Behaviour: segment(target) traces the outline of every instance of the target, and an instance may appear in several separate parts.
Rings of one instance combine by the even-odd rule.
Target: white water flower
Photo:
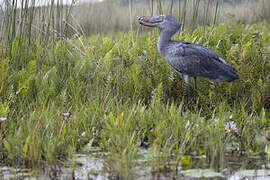
[[[69,112],[64,112],[60,114],[65,117],[70,117],[71,113]]]
[[[7,118],[5,117],[0,117],[0,122],[8,121],[7,120]]]
[[[84,137],[86,134],[85,132],[84,132],[80,135]]]

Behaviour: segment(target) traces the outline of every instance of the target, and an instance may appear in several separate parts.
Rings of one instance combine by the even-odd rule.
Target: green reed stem
[[[218,15],[218,11],[220,6],[220,0],[216,0],[216,2],[215,11],[213,24],[216,24]]]

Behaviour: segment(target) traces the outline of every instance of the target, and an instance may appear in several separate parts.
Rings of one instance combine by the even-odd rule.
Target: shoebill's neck
[[[161,54],[164,55],[164,49],[166,49],[166,48],[169,44],[173,35],[177,32],[177,30],[173,31],[174,30],[168,30],[164,29],[166,30],[161,30],[161,31],[158,41],[158,49]]]

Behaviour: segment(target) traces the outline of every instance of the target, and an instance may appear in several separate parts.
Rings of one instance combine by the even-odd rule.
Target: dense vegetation
[[[15,39],[7,49],[2,48],[0,56],[0,111],[1,117],[7,117],[8,121],[0,122],[0,161],[6,164],[32,166],[40,165],[44,163],[54,163],[59,159],[70,157],[76,152],[80,152],[87,143],[111,154],[110,163],[116,160],[120,163],[111,163],[110,168],[125,175],[138,155],[138,148],[147,148],[152,154],[154,168],[161,168],[169,166],[172,159],[178,163],[185,162],[189,154],[206,155],[207,161],[212,163],[221,162],[226,153],[234,151],[248,156],[259,153],[264,153],[265,142],[264,133],[269,129],[270,87],[270,61],[269,57],[270,41],[270,24],[264,23],[251,25],[229,25],[220,24],[216,27],[196,28],[193,32],[187,31],[177,35],[173,38],[202,44],[212,49],[234,66],[238,70],[240,79],[232,83],[214,84],[203,78],[198,79],[198,91],[193,94],[198,97],[197,102],[187,102],[185,87],[181,78],[157,52],[156,43],[158,36],[158,31],[142,34],[133,31],[104,36],[98,35],[89,37],[87,41],[82,38],[77,38],[48,43],[44,45],[41,40],[30,41],[20,38]],[[224,125],[232,120],[236,125],[239,131],[226,133]]]

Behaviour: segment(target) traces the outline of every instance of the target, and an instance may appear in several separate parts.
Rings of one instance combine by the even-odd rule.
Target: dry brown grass
[[[93,3],[95,4],[88,3],[84,3],[79,5],[74,8],[73,13],[76,21],[83,27],[86,32],[90,33],[105,32],[119,30],[125,30],[130,29],[130,20],[128,7],[123,7],[111,2],[104,2],[100,3]]]
[[[245,24],[256,23],[265,20],[269,23],[270,23],[270,1],[268,0],[260,0],[257,2],[253,2],[238,4],[240,5],[225,4],[222,6],[220,18],[220,22],[231,23],[241,23]]]
[[[171,14],[180,20],[183,12],[183,3],[181,3],[179,7],[178,1],[174,1],[172,11],[170,1],[162,2],[161,9],[158,3],[154,1],[153,12],[150,3],[152,1],[146,1],[142,3],[135,3],[130,6],[120,6],[118,3],[108,2],[90,4],[84,3],[75,7],[73,12],[75,19],[84,29],[88,33],[108,32],[117,31],[125,31],[131,28],[131,25],[136,28],[138,24],[137,24],[136,20],[138,16],[154,14],[155,15],[163,13],[164,14]],[[226,23],[256,23],[265,19],[270,22],[270,0],[260,0],[257,2],[251,2],[239,4],[222,4],[218,12],[218,16],[217,23],[223,22]],[[211,3],[207,8],[207,1],[201,1],[199,8],[198,16],[195,23],[201,25],[208,25],[214,23],[215,3]],[[186,9],[186,19],[185,23],[188,27],[194,23],[193,15],[194,11],[194,6],[193,1],[188,1]]]
[[[145,16],[149,15],[168,14],[172,15],[180,20],[181,15],[183,7],[183,3],[179,4],[179,3],[175,1],[171,9],[171,2],[164,2],[160,5],[154,0],[153,10],[150,2],[152,1],[147,1],[130,5],[131,6],[122,6],[116,3],[110,2],[94,3],[93,4],[87,3],[81,4],[75,7],[73,13],[75,17],[79,24],[83,26],[86,32],[90,33],[118,31],[124,31],[128,30],[132,27],[137,27],[137,17],[145,15]],[[200,24],[209,24],[213,21],[214,11],[215,9],[214,4],[210,5],[206,16],[205,12],[206,4],[201,3],[200,6],[203,10],[199,10],[199,19]],[[193,12],[193,6],[190,2],[186,8],[186,22],[189,26],[192,22]]]
[[[149,0],[146,0],[140,3],[134,3],[129,6],[122,6],[113,1],[109,1],[98,3],[83,3],[76,6],[72,9],[73,18],[69,18],[76,21],[73,25],[81,25],[86,34],[90,34],[104,32],[126,31],[132,28],[138,28],[137,17],[139,16],[146,15],[169,14],[180,20],[182,19],[184,11],[186,11],[185,26],[202,25],[209,25],[214,23],[214,19],[216,7],[215,1],[208,0],[200,1],[197,18],[196,16],[195,21],[193,17],[195,11],[194,6],[194,0],[189,0],[185,9],[183,0],[179,5],[178,0],[174,0],[173,6],[171,5],[171,1],[162,1],[159,5],[158,0],[154,0],[153,9]],[[265,20],[270,23],[270,0],[258,0],[258,1],[239,4],[231,4],[225,3],[220,6],[218,13],[217,23],[240,23],[247,24],[256,23]],[[38,15],[35,19],[35,25],[39,24],[45,13],[50,8],[37,8]],[[0,10],[0,19],[2,23],[1,17],[4,12]],[[63,9],[63,16],[65,16],[65,6]],[[81,29],[75,26],[74,26],[74,29]],[[58,16],[56,12],[54,16]],[[57,22],[55,20],[56,25],[57,27]]]

